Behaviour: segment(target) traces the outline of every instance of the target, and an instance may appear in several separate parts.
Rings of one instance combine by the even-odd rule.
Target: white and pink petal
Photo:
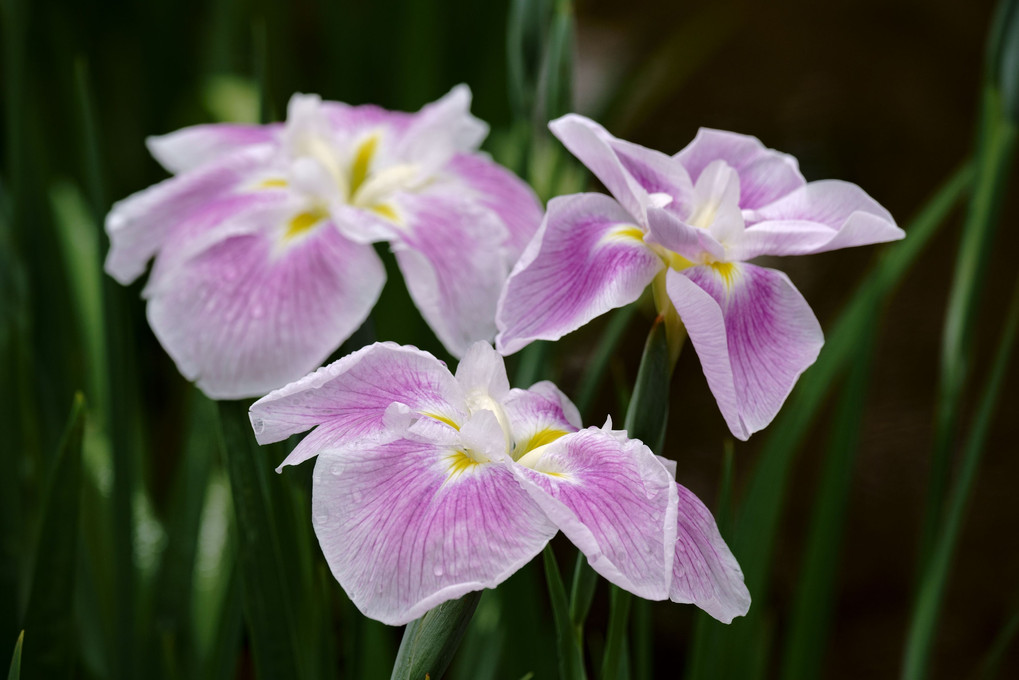
[[[499,302],[497,347],[502,354],[511,354],[536,339],[556,340],[605,312],[635,301],[663,266],[661,259],[644,242],[644,232],[617,202],[602,194],[576,194],[552,199],[541,227],[510,274]]]
[[[458,449],[423,439],[398,439],[372,447],[353,447],[321,454],[316,462],[312,503],[315,532],[331,570],[352,601],[365,615],[391,625],[401,625],[419,617],[437,605],[476,590],[495,587],[532,559],[557,531],[518,483],[509,468],[501,463],[476,463]]]
[[[795,255],[819,253],[837,249],[898,240],[905,236],[905,232],[897,226],[890,213],[855,184],[836,180],[825,180],[810,183],[769,204],[745,213],[748,225],[738,253],[741,260],[762,255]]]
[[[768,204],[804,185],[805,181],[799,170],[795,157],[765,147],[756,137],[720,130],[701,128],[692,142],[673,157],[681,162],[695,183],[711,162],[722,160],[737,171],[740,181],[740,207],[744,209],[755,209]]]
[[[261,146],[274,145],[277,141],[282,126],[278,124],[259,125],[247,124],[220,123],[191,126],[167,134],[147,137],[146,145],[153,156],[166,170],[173,174],[183,173],[215,161],[221,160],[236,152]]]
[[[681,272],[669,270],[666,283],[668,294],[687,330],[709,385],[727,425],[737,438],[744,440],[771,422],[795,384],[800,374],[814,362],[823,343],[823,333],[809,305],[783,273],[743,263],[694,266]]]
[[[207,248],[164,269],[157,265],[158,276],[146,290],[148,319],[158,339],[184,375],[212,398],[227,399],[259,396],[296,379],[315,368],[364,321],[384,283],[384,268],[371,248],[346,241],[327,221],[294,243],[282,243],[275,224],[285,224],[291,215],[287,206],[274,210],[261,210],[245,217],[262,221],[263,230],[237,234],[209,244]]]
[[[677,494],[674,481],[668,471],[651,451],[639,441],[627,438],[626,432],[590,428],[561,437],[526,454],[513,469],[523,485],[546,514],[586,556],[592,568],[611,582],[641,597],[658,600],[667,598],[670,591],[677,525]]]
[[[500,293],[509,270],[509,263],[504,245],[509,234],[496,214],[450,187],[437,187],[425,192],[405,195],[400,199],[400,207],[405,213],[405,224],[391,244],[409,292],[420,312],[451,355],[461,357],[475,341],[493,339],[496,331],[495,316]]]
[[[450,422],[458,425],[466,420],[467,412],[463,391],[444,364],[430,354],[414,347],[385,343],[377,343],[359,350],[263,397],[251,406],[250,416],[256,439],[262,444],[279,441],[297,433],[315,428],[280,466],[297,464],[328,448],[341,447],[357,441],[379,440],[401,436],[402,432],[393,427],[393,418],[402,412],[411,420],[422,417],[441,423]]]
[[[694,604],[719,621],[729,624],[735,617],[745,615],[749,609],[751,598],[738,563],[721,536],[711,513],[695,495],[683,486],[676,484],[678,495],[678,526],[669,599],[675,602]]]

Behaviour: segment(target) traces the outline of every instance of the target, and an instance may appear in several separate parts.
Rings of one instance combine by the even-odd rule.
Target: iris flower
[[[381,342],[358,351],[258,400],[249,410],[257,441],[267,444],[312,429],[280,467],[316,457],[312,504],[314,529],[331,570],[354,603],[367,616],[395,626],[413,620],[440,603],[480,589],[495,587],[534,557],[560,529],[579,547],[598,574],[643,598],[693,603],[724,623],[746,612],[751,602],[738,565],[722,539],[710,513],[692,493],[674,481],[675,466],[610,426],[582,429],[577,409],[551,382],[540,382],[528,389],[510,389],[502,359],[487,342],[473,344],[452,376],[443,363],[416,348]]]
[[[572,113],[549,124],[553,132],[594,174],[613,195],[579,194],[552,199],[541,227],[514,268],[499,303],[497,347],[504,354],[513,353],[535,339],[557,339],[611,309],[631,303],[653,282],[657,305],[667,315],[677,313],[698,355],[710,389],[731,432],[742,441],[771,422],[802,372],[814,362],[823,343],[822,330],[810,307],[785,274],[747,262],[760,256],[802,255],[899,239],[905,235],[888,212],[855,184],[832,180],[806,183],[793,157],[764,147],[755,137],[702,128],[694,140],[674,157],[615,138],[597,123]]]
[[[319,366],[368,316],[385,281],[385,268],[370,243],[388,240],[415,304],[450,353],[459,357],[473,341],[495,337],[495,307],[507,273],[540,222],[541,209],[532,191],[516,176],[475,152],[488,127],[469,113],[470,91],[463,85],[414,114],[322,101],[314,95],[293,95],[285,124],[254,125],[214,124],[191,127],[148,140],[149,151],[175,176],[115,204],[105,223],[111,242],[105,270],[124,285],[142,275],[150,258],[156,258],[144,292],[150,327],[185,376],[214,398],[261,396]]]

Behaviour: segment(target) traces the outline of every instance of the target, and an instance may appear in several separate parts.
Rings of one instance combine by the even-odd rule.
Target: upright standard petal
[[[233,155],[220,163],[213,163],[187,174],[171,178],[117,202],[107,216],[105,226],[111,243],[104,270],[120,283],[127,286],[144,272],[147,263],[159,250],[172,232],[190,219],[195,212],[237,190],[253,179],[268,160],[270,154],[264,149],[255,149]]]
[[[589,428],[562,437],[529,453],[518,461],[514,471],[532,497],[548,516],[587,557],[592,568],[611,582],[641,597],[659,600],[668,597],[672,575],[677,523],[677,494],[675,484],[665,467],[647,447],[637,440],[628,439],[625,432]]]
[[[676,484],[678,495],[678,526],[669,598],[674,602],[694,604],[721,622],[730,623],[734,617],[745,615],[749,609],[751,599],[738,563],[721,536],[710,512],[696,496],[683,486]]]
[[[797,160],[789,155],[767,148],[755,137],[719,130],[701,128],[692,142],[674,156],[686,169],[692,180],[696,182],[705,168],[714,161],[722,160],[737,171],[740,181],[740,207],[744,209],[755,209],[770,203],[804,185],[805,181],[799,170]]]
[[[241,216],[259,223],[250,233],[242,233],[218,242],[169,268],[160,268],[159,275],[146,290],[148,319],[157,337],[185,377],[193,381],[213,399],[231,399],[262,395],[303,375],[319,364],[364,321],[384,283],[384,268],[370,247],[354,244],[344,239],[328,221],[309,227],[312,231],[290,240],[280,234],[293,219],[288,205]]]
[[[257,125],[220,123],[191,126],[171,133],[147,138],[146,144],[153,157],[170,173],[179,174],[222,159],[233,153],[256,146],[275,143],[282,128],[281,124]]]
[[[655,193],[667,197],[666,204],[675,202],[675,209],[681,209],[692,189],[690,178],[682,166],[666,155],[616,138],[596,122],[576,114],[568,114],[549,123],[551,131],[606,187],[625,209],[642,225],[646,225],[645,210],[650,205],[663,205],[652,198]]]
[[[468,417],[463,391],[444,364],[430,354],[413,347],[386,343],[376,343],[355,352],[263,397],[252,405],[249,416],[259,444],[275,442],[312,428],[317,428],[301,441],[280,467],[297,464],[328,448],[342,447],[353,441],[385,439],[388,429],[387,414],[394,403],[404,406],[411,412],[458,427]]]
[[[773,419],[801,373],[814,362],[823,343],[823,333],[807,303],[785,275],[780,272],[742,263],[720,263],[668,272],[666,284],[669,296],[688,332],[711,390],[732,433],[742,441],[764,427]]]
[[[553,199],[538,233],[527,248],[508,279],[499,302],[497,347],[503,355],[513,353],[536,339],[556,340],[609,310],[635,301],[663,266],[662,261],[643,241],[644,233],[622,207],[609,197],[598,194],[577,194]]]
[[[461,154],[453,157],[446,169],[461,186],[473,193],[473,198],[489,209],[495,212],[505,225],[509,233],[507,244],[509,264],[515,263],[539,227],[543,215],[542,207],[532,189],[509,170],[478,154]]]
[[[373,446],[356,446],[320,455],[316,464],[313,492],[313,519],[317,537],[330,568],[352,601],[365,615],[391,625],[401,625],[419,617],[438,604],[476,590],[494,587],[532,559],[557,531],[514,478],[508,466],[500,463],[479,463],[453,445],[424,440],[400,439]]]
[[[855,184],[836,180],[825,180],[810,183],[772,203],[746,213],[748,227],[734,255],[746,260],[761,255],[795,255],[819,253],[837,249],[898,240],[905,236],[905,232],[897,226],[890,213]]]
[[[476,341],[493,339],[495,335],[495,314],[500,293],[509,268],[504,244],[509,234],[495,213],[462,196],[450,186],[402,197],[399,204],[406,214],[405,226],[391,244],[411,296],[426,321],[449,352],[459,358]]]
[[[413,115],[400,141],[398,155],[406,162],[420,166],[427,172],[437,171],[458,153],[474,151],[488,134],[488,125],[470,114],[471,90],[462,84],[455,87],[442,98],[423,107],[418,113]]]

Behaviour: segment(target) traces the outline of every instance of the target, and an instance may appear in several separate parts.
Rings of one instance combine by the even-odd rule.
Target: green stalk
[[[22,630],[19,635],[15,645],[10,666],[9,665],[8,680],[20,680],[21,671],[22,653],[24,638],[24,631]]]
[[[483,591],[474,591],[458,599],[445,602],[430,610],[423,616],[407,625],[392,672],[391,680],[418,680],[424,678],[441,678],[453,658],[481,598]]]
[[[984,451],[988,431],[993,418],[1019,330],[1019,279],[1017,281],[986,387],[982,391],[974,423],[963,449],[962,467],[955,485],[931,560],[924,571],[918,598],[913,611],[905,651],[902,677],[906,680],[918,680],[927,677],[929,664],[944,593],[965,513]]]
[[[543,559],[557,637],[560,676],[561,680],[586,680],[582,649],[571,622],[570,611],[561,574],[551,545],[546,545],[543,552]]]

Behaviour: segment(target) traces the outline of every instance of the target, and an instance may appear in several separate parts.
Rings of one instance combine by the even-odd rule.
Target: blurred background
[[[807,180],[837,178],[857,183],[892,212],[911,240],[911,221],[977,151],[987,43],[996,3],[910,0],[752,3],[581,0],[569,3],[384,0],[361,2],[2,0],[3,165],[0,169],[0,311],[3,557],[0,650],[11,647],[44,594],[37,575],[55,526],[72,526],[69,579],[51,639],[69,641],[52,667],[71,668],[77,677],[131,677],[158,667],[158,677],[251,677],[255,674],[237,590],[227,484],[216,454],[214,409],[177,372],[146,326],[140,284],[121,290],[97,271],[106,249],[98,230],[111,203],[166,177],[142,146],[145,137],[205,121],[281,119],[291,93],[312,91],[330,99],[413,111],[464,81],[474,92],[473,112],[493,126],[485,149],[531,182],[543,198],[595,186],[543,130],[548,118],[571,109],[594,118],[619,137],[674,154],[704,126],[744,132],[797,157]],[[1004,184],[999,227],[991,234],[968,310],[966,379],[947,435],[938,433],[937,397],[943,381],[942,336],[970,194],[965,176],[922,249],[843,335],[839,367],[810,369],[778,422],[746,443],[731,442],[692,351],[685,351],[675,372],[666,451],[678,464],[678,479],[714,509],[756,597],[750,617],[724,630],[690,607],[658,602],[635,613],[634,660],[644,644],[654,649],[652,671],[637,662],[634,677],[892,677],[900,674],[913,606],[924,572],[919,555],[942,535],[940,523],[927,524],[933,458],[940,449],[951,489],[979,418],[1016,275],[1019,199]],[[953,556],[930,657],[929,678],[1019,677],[1019,499],[1019,366],[1005,372]],[[650,305],[639,305],[619,323],[607,316],[557,343],[511,361],[511,374],[553,378],[570,395],[593,389],[583,408],[588,423],[621,419],[651,319]],[[457,677],[554,677],[555,650],[541,564],[533,564],[493,594],[487,592],[451,673]],[[319,617],[322,677],[385,677],[400,631],[358,620],[310,542],[301,566],[327,598]],[[899,244],[776,261],[810,302],[829,338],[861,286],[880,279],[881,255]],[[389,257],[391,274],[375,315],[346,348],[375,338],[413,343],[444,355],[416,314]],[[80,389],[86,398],[79,506],[64,504],[59,523],[46,516],[71,403]],[[607,589],[601,584],[587,625],[588,659],[596,658],[607,621]],[[597,389],[584,384],[597,348],[623,329]],[[311,465],[282,475],[299,520]],[[556,545],[567,578],[573,564],[567,545]],[[113,374],[95,361],[100,349],[120,367]],[[267,469],[283,458],[279,449],[262,449]],[[44,654],[26,633],[24,655]]]

